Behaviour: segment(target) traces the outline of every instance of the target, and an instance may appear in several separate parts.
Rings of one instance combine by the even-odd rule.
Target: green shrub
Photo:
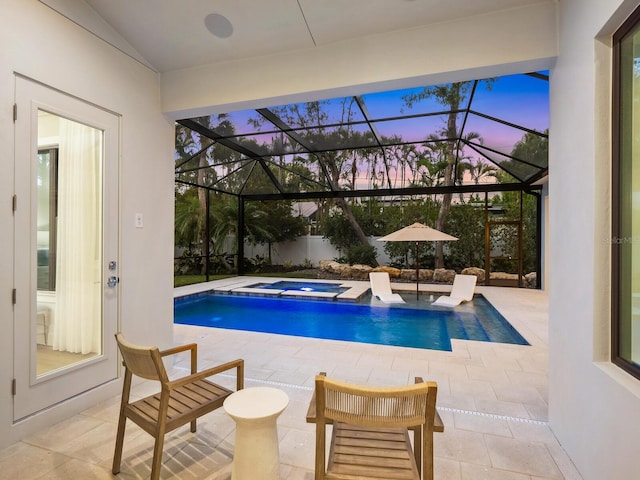
[[[347,251],[347,262],[352,265],[355,264],[360,264],[372,266],[372,267],[377,265],[376,254],[377,253],[375,247],[366,245],[354,245],[356,246],[349,247]]]

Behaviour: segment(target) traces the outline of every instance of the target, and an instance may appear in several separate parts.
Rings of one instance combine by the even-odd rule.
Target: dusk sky
[[[549,128],[549,81],[522,74],[494,78],[489,87],[485,81],[480,81],[474,95],[470,110],[542,133]],[[421,142],[430,135],[439,133],[446,124],[448,115],[436,115],[382,122],[374,120],[412,115],[417,115],[445,111],[446,107],[432,98],[423,99],[409,108],[404,99],[408,94],[422,92],[422,87],[410,89],[364,94],[360,96],[364,102],[369,119],[373,121],[378,134],[385,137],[400,136],[404,142]],[[471,132],[479,134],[485,147],[507,154],[511,153],[515,144],[523,138],[526,131],[470,113],[466,120],[463,135],[467,135]],[[261,144],[270,145],[273,139],[282,134],[270,134],[265,132],[277,130],[270,122],[264,121],[257,127],[250,123],[250,119],[262,118],[254,109],[229,113],[227,118],[234,124],[236,136],[246,135]],[[329,123],[340,123],[344,98],[323,101],[323,110],[329,115]],[[358,168],[358,182],[370,182],[368,167],[364,164]],[[463,153],[486,163],[490,162],[466,146]],[[354,103],[352,121],[363,121],[364,117]],[[365,124],[352,126],[353,130],[366,132],[369,128]],[[458,129],[462,128],[465,116],[462,112],[458,117]],[[491,153],[492,158],[499,162],[508,158]],[[459,108],[466,108],[470,99],[468,95]],[[283,155],[279,161],[289,162],[288,155]],[[540,72],[545,76],[549,72]],[[271,107],[276,110],[281,107]],[[294,128],[299,125],[291,124]]]
[[[490,90],[485,82],[480,81],[470,109],[496,118],[542,132],[549,127],[549,86],[547,81],[522,74],[494,78]],[[423,88],[416,88],[361,95],[371,118],[376,119],[427,113],[444,110],[444,107],[433,99],[426,99],[414,104],[411,109],[406,106],[403,97],[413,92],[419,92]],[[472,115],[468,120],[466,130],[480,133],[486,145],[500,147],[499,150],[510,149],[521,138],[524,132]],[[426,137],[425,132],[434,131],[442,127],[446,116],[418,119],[414,121],[406,120],[387,123],[377,123],[377,128],[383,135],[400,134],[406,141]],[[246,121],[259,115],[253,110],[230,113],[238,134],[270,130],[274,127],[267,123],[257,130]],[[340,122],[338,107],[343,99],[331,99],[330,103],[336,106],[333,113],[329,107],[331,121]],[[354,120],[363,120],[362,116],[357,112]],[[465,107],[468,100],[460,107]]]

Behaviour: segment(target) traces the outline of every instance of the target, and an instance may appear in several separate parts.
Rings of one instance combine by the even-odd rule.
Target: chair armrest
[[[308,408],[306,416],[306,423],[316,423],[317,418],[316,415],[316,392],[314,387],[313,393]],[[333,423],[331,419],[326,419],[326,424],[331,424]],[[326,376],[326,372],[320,372],[319,375]]]
[[[442,420],[437,409],[437,407],[435,411],[434,422],[434,432],[444,432],[444,425]],[[424,381],[422,377],[415,377],[415,383],[423,383]]]
[[[160,356],[162,357],[179,353],[189,350],[197,350],[197,344],[193,343],[189,344],[187,344],[170,348],[159,352]]]
[[[194,382],[237,367],[237,389],[239,390],[243,388],[244,384],[244,359],[237,359],[233,361],[203,370],[203,371],[186,376],[167,383],[168,390],[171,390]]]
[[[317,418],[316,415],[316,397],[315,388],[310,402],[307,411],[306,418],[306,422],[309,423],[316,423]]]
[[[197,343],[191,343],[170,348],[159,352],[160,356],[163,357],[176,354],[187,351],[190,351],[190,370],[191,374],[195,374],[198,370],[197,363]]]
[[[435,410],[434,423],[434,432],[444,432],[444,425],[442,420],[437,409]]]

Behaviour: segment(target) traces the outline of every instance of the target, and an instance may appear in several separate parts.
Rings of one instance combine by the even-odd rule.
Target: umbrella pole
[[[420,242],[416,241],[416,300],[420,299],[419,298],[419,243]]]

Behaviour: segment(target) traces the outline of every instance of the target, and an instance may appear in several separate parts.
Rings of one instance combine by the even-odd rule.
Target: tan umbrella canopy
[[[418,299],[419,293],[419,251],[418,253],[419,242],[426,241],[455,241],[459,239],[440,231],[417,222],[378,239],[378,241],[397,241],[416,242],[416,296]]]

